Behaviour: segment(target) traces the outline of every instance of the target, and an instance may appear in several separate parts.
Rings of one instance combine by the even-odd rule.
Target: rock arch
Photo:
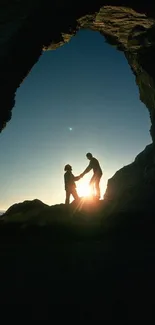
[[[49,1],[51,0],[2,0],[0,4],[0,45],[1,49],[0,56],[0,69],[1,73],[0,77],[1,95],[0,126],[0,132],[5,127],[7,122],[11,119],[11,112],[15,102],[15,94],[17,89],[41,55],[42,51],[55,49],[60,46],[69,41],[72,36],[81,28],[87,28],[98,31],[106,38],[107,42],[116,47],[117,50],[123,51],[130,66],[135,76],[136,82],[139,88],[140,98],[147,107],[149,111],[151,122],[151,133],[153,144],[145,151],[136,158],[133,167],[140,162],[141,170],[139,177],[136,184],[139,184],[144,175],[144,171],[154,168],[155,117],[155,67],[154,63],[155,41],[155,16],[152,3],[148,0],[146,5],[140,4],[139,6],[135,1],[103,0],[99,0],[88,2],[84,0],[80,3],[74,3],[69,0]],[[114,187],[110,182],[106,195],[107,198],[113,198],[113,192],[109,189]],[[117,187],[119,182],[119,177],[117,173]],[[124,193],[124,186],[123,188],[119,194]],[[127,187],[128,182],[123,185]],[[114,177],[112,183],[114,183]]]

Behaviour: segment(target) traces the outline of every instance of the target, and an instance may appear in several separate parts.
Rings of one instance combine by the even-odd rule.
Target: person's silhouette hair
[[[93,157],[93,156],[90,152],[86,154],[86,156],[90,162],[88,166],[80,176],[82,177],[91,170],[93,169],[94,174],[93,175],[90,181],[90,185],[92,189],[92,190],[94,196],[96,194],[96,198],[100,199],[100,189],[99,184],[103,173],[99,163],[97,159]],[[95,191],[96,193],[94,193]]]
[[[77,195],[75,180],[76,181],[77,181],[82,177],[78,176],[74,176],[72,173],[72,166],[71,166],[68,164],[67,164],[64,169],[65,172],[64,177],[65,186],[66,194],[66,198],[65,203],[67,206],[70,202],[70,195],[72,195],[76,201],[77,200],[79,199],[78,193]]]

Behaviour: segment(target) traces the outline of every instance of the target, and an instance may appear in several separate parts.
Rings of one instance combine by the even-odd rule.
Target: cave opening
[[[65,164],[70,163],[73,167],[74,174],[80,174],[88,164],[85,154],[90,151],[100,162],[103,169],[103,177],[101,183],[102,197],[106,188],[107,181],[117,170],[133,161],[135,157],[151,140],[149,131],[150,127],[150,120],[148,111],[144,105],[139,99],[139,92],[135,82],[135,78],[129,66],[123,53],[106,43],[105,39],[97,32],[86,30],[81,30],[66,44],[54,51],[46,51],[31,71],[17,92],[16,103],[13,113],[13,118],[1,135],[1,150],[3,154],[1,158],[1,179],[3,191],[1,195],[0,209],[4,210],[16,202],[37,198],[50,205],[64,202],[63,169]],[[90,174],[85,177],[85,182],[89,182]],[[81,180],[77,186],[77,191],[81,185]],[[6,175],[3,167],[8,170]]]

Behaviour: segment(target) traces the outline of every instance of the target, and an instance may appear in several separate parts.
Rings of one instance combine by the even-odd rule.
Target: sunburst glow
[[[91,192],[92,190],[89,185],[90,178],[86,177],[88,178],[81,179],[77,184],[77,191],[79,196],[82,197],[87,197],[91,198],[93,193]],[[104,180],[101,180],[100,186],[101,190],[101,196],[103,199],[104,194],[106,190],[107,185]]]
[[[89,197],[91,195],[90,186],[89,188],[89,183],[85,180],[81,180],[81,181],[77,186],[77,191],[79,195],[79,196],[84,197]]]

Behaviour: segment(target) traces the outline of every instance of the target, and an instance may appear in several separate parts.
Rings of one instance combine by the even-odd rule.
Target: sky
[[[117,170],[132,162],[137,154],[144,149],[147,144],[151,143],[149,113],[145,106],[140,102],[138,89],[135,82],[135,78],[125,58],[124,54],[106,43],[104,37],[97,32],[82,30],[66,44],[56,50],[44,52],[18,90],[16,96],[16,102],[11,120],[0,136],[0,178],[1,182],[0,193],[0,210],[5,210],[12,205],[27,200],[38,199],[49,205],[63,203],[65,199],[64,182],[64,166],[68,163],[72,165],[74,175],[78,176],[87,166],[89,162],[86,158],[86,153],[91,152],[99,161],[103,171],[103,175],[101,183],[102,196],[106,188],[107,180],[113,176]],[[90,181],[92,171],[77,183],[77,189],[80,193],[83,186]]]

